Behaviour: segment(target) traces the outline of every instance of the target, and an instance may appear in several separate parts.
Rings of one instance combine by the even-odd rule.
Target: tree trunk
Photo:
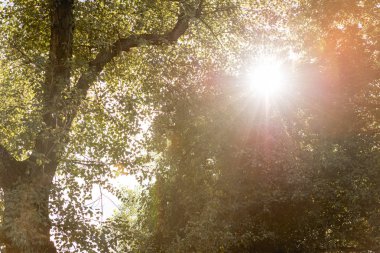
[[[54,245],[50,240],[49,197],[54,175],[58,165],[59,157],[65,145],[70,125],[65,122],[70,115],[65,107],[63,91],[70,86],[71,68],[74,22],[73,13],[74,0],[49,0],[50,7],[51,35],[50,42],[49,59],[45,73],[45,81],[41,87],[43,92],[42,110],[44,127],[37,136],[34,149],[30,158],[23,162],[16,161],[6,149],[0,146],[0,185],[4,193],[4,212],[0,240],[5,243],[6,253],[53,253],[57,252]]]
[[[23,171],[15,182],[3,188],[4,196],[4,208],[2,234],[6,247],[6,253],[57,253],[54,245],[50,240],[50,225],[48,205],[49,205],[49,196],[52,184],[51,176],[44,174],[42,168],[37,168],[32,171],[28,168],[27,164],[23,163],[23,169],[18,168],[17,172]]]

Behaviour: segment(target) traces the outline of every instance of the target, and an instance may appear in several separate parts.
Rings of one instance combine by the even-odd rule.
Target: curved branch
[[[121,38],[114,42],[110,47],[100,51],[94,59],[88,63],[88,67],[79,79],[76,85],[77,90],[81,93],[80,95],[85,96],[91,84],[94,82],[105,66],[108,63],[122,52],[126,52],[133,48],[145,45],[157,45],[174,43],[188,30],[190,19],[200,17],[203,5],[203,0],[200,0],[198,5],[193,15],[186,14],[184,10],[179,13],[177,21],[172,30],[164,34],[149,34],[131,35],[125,38]]]
[[[173,29],[163,34],[149,34],[131,35],[125,38],[121,38],[116,41],[109,47],[99,52],[94,59],[89,62],[86,70],[82,73],[75,86],[75,94],[72,95],[77,98],[75,98],[71,107],[71,112],[68,113],[65,124],[64,124],[67,129],[71,127],[72,122],[76,115],[81,101],[86,95],[89,88],[103,70],[108,63],[122,52],[126,52],[133,48],[139,47],[145,45],[158,45],[174,43],[184,34],[189,27],[189,24],[192,18],[198,18],[201,14],[203,6],[203,0],[200,0],[197,7],[192,15],[187,14],[182,7],[176,23]]]

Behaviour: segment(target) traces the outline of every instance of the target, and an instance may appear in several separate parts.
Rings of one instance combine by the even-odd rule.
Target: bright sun
[[[255,64],[250,71],[248,75],[249,83],[251,91],[257,96],[267,98],[271,98],[277,96],[284,91],[285,85],[285,76],[280,60],[270,57],[262,59]]]

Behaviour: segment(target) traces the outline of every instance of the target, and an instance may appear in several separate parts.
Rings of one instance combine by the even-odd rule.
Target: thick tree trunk
[[[2,233],[6,248],[6,253],[56,253],[54,245],[50,240],[50,229],[49,212],[48,208],[52,177],[47,174],[43,173],[42,168],[35,168],[31,171],[30,164],[19,162],[21,164],[17,169],[18,178],[12,178],[11,182],[7,186],[3,188],[4,194],[4,209]]]
[[[6,253],[55,253],[56,249],[50,240],[49,199],[52,182],[58,163],[59,157],[65,145],[70,125],[64,123],[68,116],[62,93],[70,84],[74,21],[73,14],[73,0],[50,0],[50,11],[51,31],[49,59],[45,74],[45,81],[42,86],[43,94],[43,117],[44,127],[36,138],[35,147],[32,155],[27,161],[21,162],[16,161],[4,148],[0,147],[0,185],[4,193],[4,204],[5,208],[0,239],[6,244]]]

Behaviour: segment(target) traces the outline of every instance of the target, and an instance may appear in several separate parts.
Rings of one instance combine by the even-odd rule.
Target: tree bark
[[[18,161],[12,157],[8,151],[0,145],[0,184],[3,190],[4,211],[3,213],[2,226],[0,232],[0,238],[6,247],[5,253],[32,253],[36,252],[47,253],[55,253],[56,251],[53,244],[50,240],[50,229],[48,205],[52,179],[52,173],[45,173],[42,166],[37,166],[32,160],[22,161]]]
[[[50,226],[48,206],[50,189],[51,185],[45,178],[41,180],[36,177],[24,177],[15,183],[11,187],[4,189],[4,204],[5,206],[3,218],[3,232],[6,249],[5,253],[56,253],[54,245],[50,240]]]

